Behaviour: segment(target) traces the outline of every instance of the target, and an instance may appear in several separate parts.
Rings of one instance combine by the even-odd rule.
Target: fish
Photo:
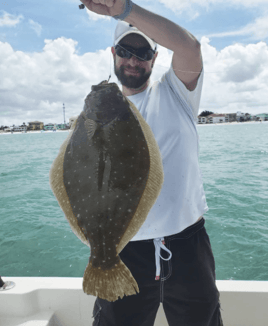
[[[74,234],[85,244],[90,248],[90,257],[83,276],[83,292],[112,302],[124,297],[139,293],[138,284],[130,271],[120,258],[120,253],[139,230],[157,199],[160,193],[164,180],[164,174],[161,154],[152,130],[133,103],[121,92],[117,84],[103,81],[97,85],[92,85],[90,93],[86,96],[83,110],[74,122],[67,138],[60,147],[59,152],[52,164],[49,174],[50,186]]]

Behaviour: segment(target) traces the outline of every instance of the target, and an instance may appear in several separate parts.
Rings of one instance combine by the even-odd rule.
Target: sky
[[[63,102],[65,107],[65,118],[67,123],[70,117],[77,116],[83,110],[84,100],[92,86],[108,78],[111,72],[111,82],[119,83],[113,71],[113,61],[111,53],[114,32],[117,22],[112,18],[95,14],[86,9],[79,10],[80,0],[48,0],[44,1],[28,0],[0,0],[0,125],[11,126],[38,120],[47,123],[64,123]],[[201,44],[205,75],[199,113],[206,110],[216,113],[235,113],[239,111],[252,114],[268,113],[267,93],[268,87],[268,0],[136,0],[132,1],[142,7],[166,18],[185,28],[195,36]],[[150,79],[157,80],[169,69],[173,52],[159,45],[158,49],[159,53]]]

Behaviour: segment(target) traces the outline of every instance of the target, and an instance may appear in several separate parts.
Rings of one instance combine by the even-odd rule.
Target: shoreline
[[[0,135],[7,135],[24,134],[42,134],[53,133],[64,132],[68,132],[72,129],[67,129],[69,130],[58,130],[55,132],[51,130],[41,131],[42,130],[32,131],[27,131],[26,133],[24,132],[12,132],[14,133],[8,132],[1,132],[0,130]]]
[[[234,121],[234,122],[215,123],[204,123],[206,124],[199,123],[195,125],[200,126],[213,126],[217,125],[215,126],[226,125],[241,125],[246,124],[244,125],[249,124],[260,124],[264,123],[264,124],[268,123],[268,121],[252,121],[238,122]]]
[[[195,125],[198,126],[216,126],[227,125],[231,125],[256,124],[267,124],[268,122],[268,121],[247,121],[243,122],[232,122],[216,123],[212,123],[206,124],[208,123],[202,124],[203,123],[197,124]],[[35,134],[56,133],[51,130],[42,131],[38,130],[39,131],[27,131],[26,134]],[[25,134],[25,132],[12,132],[14,133],[8,132],[4,132],[0,131],[0,135],[8,135],[21,134]],[[58,130],[55,132],[70,132],[71,129],[67,129],[69,130]]]

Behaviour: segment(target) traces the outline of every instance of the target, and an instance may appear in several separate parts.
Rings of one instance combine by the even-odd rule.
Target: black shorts
[[[97,297],[95,303],[93,311],[93,326],[153,326],[160,303],[161,301],[169,326],[223,326],[220,313],[219,294],[215,282],[215,263],[208,235],[204,226],[206,220],[202,219],[198,222],[177,234],[165,237],[165,245],[172,253],[171,259],[167,261],[161,260],[161,272],[159,280],[155,280],[156,269],[155,258],[155,248],[153,239],[129,242],[119,255],[121,259],[131,271],[138,284],[140,292],[136,295],[126,296],[114,302],[110,302]],[[170,255],[161,248],[161,257],[166,258]]]

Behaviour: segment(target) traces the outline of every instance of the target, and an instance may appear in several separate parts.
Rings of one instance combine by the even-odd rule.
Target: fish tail
[[[125,294],[126,296],[133,295],[139,292],[139,288],[137,283],[130,271],[124,263],[120,259],[118,263],[109,270],[102,270],[101,268],[93,267],[91,261],[87,266],[84,274],[83,281],[83,291],[88,294],[104,299],[108,301],[116,301],[120,296],[121,300]]]

